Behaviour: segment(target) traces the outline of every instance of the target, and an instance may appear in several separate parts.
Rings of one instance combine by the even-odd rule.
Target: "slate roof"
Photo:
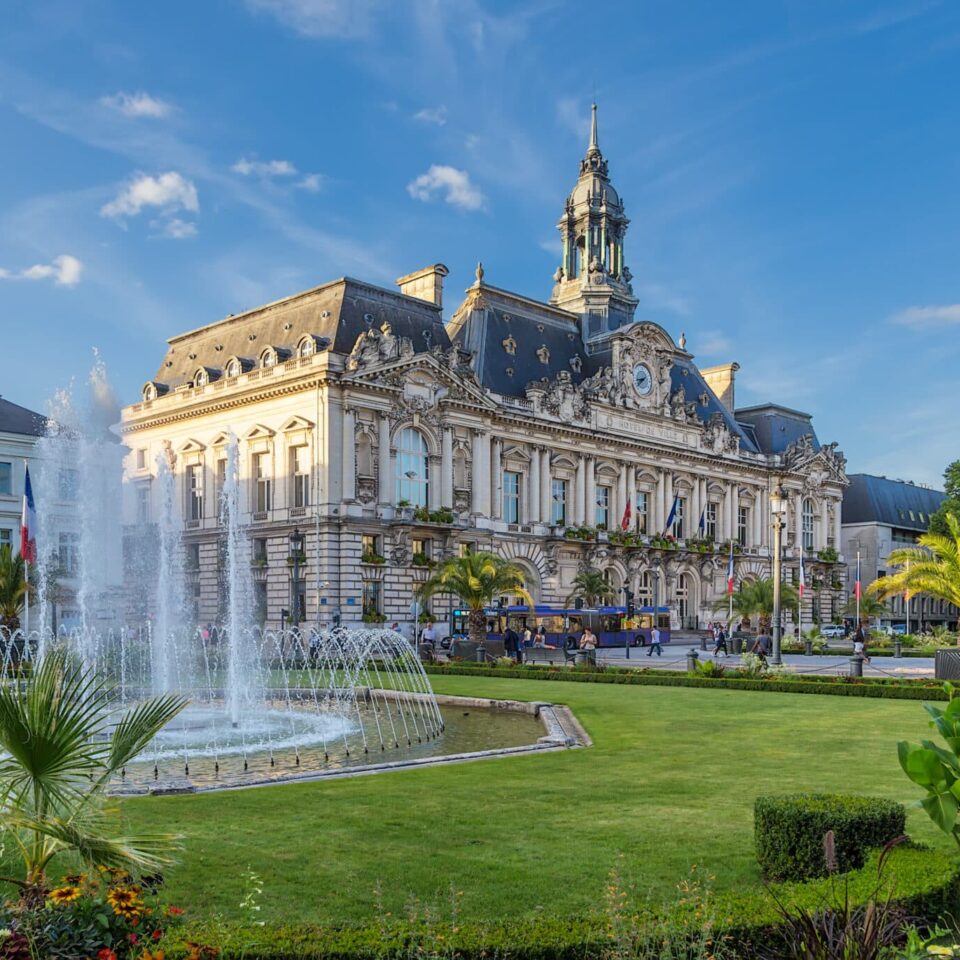
[[[47,421],[45,417],[35,412],[4,399],[0,396],[0,433],[16,434],[39,437],[44,435]]]
[[[671,371],[671,388],[673,392],[683,386],[686,402],[697,402],[697,415],[705,423],[716,413],[721,414],[728,429],[733,434],[739,436],[741,449],[756,453],[759,449],[752,429],[745,429],[730,412],[709,387],[692,361],[676,358]],[[704,407],[698,400],[704,395],[707,399],[707,403]]]
[[[900,480],[866,474],[853,474],[849,476],[850,483],[844,493],[842,508],[842,524],[877,523],[894,527],[922,532],[927,530],[930,515],[935,512],[946,498],[945,493]]]
[[[435,346],[450,347],[450,341],[443,323],[440,306],[350,278],[344,277],[292,296],[171,338],[166,356],[155,377],[156,382],[173,386],[189,381],[201,366],[211,371],[211,379],[217,379],[231,355],[249,360],[252,367],[262,351],[268,346],[292,352],[303,337],[323,338],[334,351],[349,354],[359,336],[372,327],[378,328],[388,320],[395,336],[411,338],[416,352],[426,352]]]
[[[745,430],[749,430],[760,452],[767,454],[782,454],[789,445],[805,435],[811,435],[814,450],[818,450],[820,446],[809,414],[779,405],[773,403],[735,409],[735,417]]]

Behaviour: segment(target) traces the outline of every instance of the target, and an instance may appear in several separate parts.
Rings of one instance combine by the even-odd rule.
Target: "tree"
[[[944,490],[947,498],[929,519],[928,532],[946,536],[950,536],[950,530],[946,520],[946,514],[949,512],[960,518],[960,459],[948,465],[944,472]]]
[[[882,618],[889,615],[890,611],[886,604],[876,597],[868,593],[862,595],[859,604],[859,615],[862,620],[868,620],[876,618]],[[857,617],[858,607],[856,596],[852,595],[849,599],[844,609],[844,615],[851,617]]]
[[[5,544],[0,547],[0,626],[12,632],[19,629],[25,602],[29,589],[26,579],[25,563],[21,555],[14,555],[10,544]]]
[[[890,574],[871,583],[867,592],[884,600],[898,594],[925,594],[960,607],[960,513],[946,511],[945,518],[948,534],[929,532],[919,538],[917,546],[896,549],[889,554],[888,563],[898,568],[897,572]]]
[[[446,560],[438,567],[430,578],[421,585],[418,594],[422,602],[426,603],[436,594],[447,593],[458,597],[469,610],[468,623],[469,639],[481,645],[486,635],[486,620],[484,609],[493,604],[503,595],[517,595],[533,608],[533,601],[525,586],[525,573],[519,565],[486,552],[477,552]]]
[[[25,868],[25,879],[0,878],[19,885],[26,900],[42,898],[46,885],[46,871],[52,859],[63,852],[73,852],[89,864],[140,869],[154,869],[168,863],[177,838],[168,834],[110,837],[110,821],[105,809],[105,795],[111,779],[148,746],[157,733],[187,705],[183,697],[167,695],[146,700],[117,715],[115,695],[107,681],[69,657],[63,650],[56,650],[46,656],[32,676],[23,682],[0,684],[0,821],[19,851]]]
[[[761,632],[770,632],[773,615],[773,594],[774,582],[771,577],[754,581],[741,582],[740,589],[733,594],[733,611],[740,621],[749,624],[755,615],[758,619],[758,627]],[[799,603],[798,593],[791,585],[781,582],[781,606],[783,610],[797,610]],[[729,599],[716,601],[715,610],[724,611],[728,610]]]
[[[572,582],[572,589],[564,602],[571,607],[577,598],[581,598],[588,607],[593,607],[614,598],[614,590],[601,571],[596,570],[587,570],[577,575]]]

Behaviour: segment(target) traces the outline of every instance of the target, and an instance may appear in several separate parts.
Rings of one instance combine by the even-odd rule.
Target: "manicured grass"
[[[332,922],[371,919],[380,909],[398,916],[412,900],[447,913],[453,898],[461,915],[479,918],[526,915],[537,911],[582,913],[601,907],[604,883],[620,852],[626,877],[658,899],[674,900],[676,885],[696,863],[713,871],[718,888],[741,890],[759,885],[752,840],[752,805],[757,794],[804,791],[865,793],[910,802],[919,797],[897,766],[896,740],[929,735],[920,703],[679,688],[631,687],[473,677],[432,677],[437,692],[569,703],[594,739],[594,748],[493,760],[322,783],[286,785],[209,795],[127,800],[122,808],[132,827],[179,831],[186,837],[182,862],[167,874],[171,895],[197,915],[238,916],[245,870],[250,867],[266,881],[260,918],[269,922]],[[908,829],[915,838],[948,848],[921,810],[908,810]]]

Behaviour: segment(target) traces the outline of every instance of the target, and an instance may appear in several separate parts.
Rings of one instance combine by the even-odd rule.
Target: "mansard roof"
[[[598,361],[588,356],[581,337],[578,316],[560,308],[482,283],[478,283],[467,290],[468,298],[452,318],[449,327],[451,339],[463,349],[473,354],[473,369],[482,387],[505,396],[524,397],[527,383],[543,379],[553,380],[561,370],[569,373],[575,385],[599,370]]]
[[[47,421],[45,417],[28,409],[13,403],[0,397],[0,433],[39,437],[45,434]]]
[[[273,347],[282,355],[284,351],[295,352],[298,343],[306,336],[313,336],[320,343],[326,340],[334,352],[349,354],[360,335],[387,322],[396,336],[410,338],[416,352],[425,352],[437,346],[450,347],[450,341],[443,323],[439,305],[347,277],[342,278],[171,338],[168,351],[154,379],[160,383],[174,385],[188,381],[200,366],[221,369],[229,357],[257,357],[267,348]]]
[[[809,414],[773,403],[759,405],[735,409],[735,416],[742,428],[749,431],[754,438],[760,452],[767,454],[780,454],[802,437],[807,435],[811,437],[813,450],[818,450],[820,446]]]
[[[865,474],[853,474],[849,476],[850,483],[844,494],[842,509],[842,524],[876,523],[923,532],[928,529],[930,515],[936,512],[946,497],[945,493],[910,482]]]
[[[699,419],[706,423],[716,415],[720,416],[730,432],[740,438],[740,449],[755,453],[762,451],[752,430],[746,429],[718,398],[703,378],[692,360],[676,358],[671,371],[671,389],[677,392],[682,386],[687,402],[697,400],[696,412]]]

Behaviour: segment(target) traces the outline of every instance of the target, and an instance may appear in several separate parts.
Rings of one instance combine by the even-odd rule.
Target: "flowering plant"
[[[161,881],[148,878],[137,884],[125,870],[99,867],[94,875],[79,874],[63,878],[61,884],[48,892],[42,902],[26,903],[22,900],[0,908],[0,960],[19,960],[39,956],[53,960],[82,957],[98,960],[165,960],[164,945],[184,912],[176,906],[161,906],[156,893]]]

